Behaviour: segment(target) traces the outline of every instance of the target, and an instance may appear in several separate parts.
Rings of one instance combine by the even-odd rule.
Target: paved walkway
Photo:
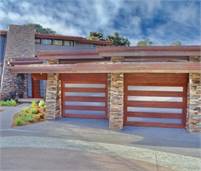
[[[9,129],[11,127],[12,123],[12,119],[15,114],[16,113],[18,112],[23,108],[29,105],[27,104],[19,104],[21,105],[17,105],[16,107],[1,107],[2,111],[0,111],[0,128],[3,129]]]
[[[16,128],[9,128],[6,126],[0,130],[1,135],[0,144],[1,149],[2,170],[16,170],[16,169],[29,171],[30,170],[38,170],[42,171],[51,170],[56,170],[60,171],[66,170],[95,170],[99,171],[116,170],[158,171],[174,170],[183,171],[200,171],[201,167],[200,152],[200,134],[190,134],[181,129],[168,129],[133,127],[127,127],[121,131],[112,131],[108,129],[108,122],[101,120],[65,119],[61,120],[53,121],[48,121]]]

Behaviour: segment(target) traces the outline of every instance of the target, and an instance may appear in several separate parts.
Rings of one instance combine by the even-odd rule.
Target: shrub
[[[40,100],[40,101],[38,105],[40,108],[45,108],[46,106],[44,100]]]
[[[0,106],[16,106],[17,104],[16,100],[10,99],[12,100],[9,100],[3,101],[4,100],[0,101]]]
[[[31,106],[33,108],[37,107],[37,105],[36,101],[33,100]]]
[[[14,125],[19,126],[27,124],[33,122],[37,122],[43,119],[44,119],[45,105],[45,103],[42,99],[37,105],[36,101],[32,101],[32,103],[29,107],[25,108],[21,111],[15,115],[13,123]]]
[[[10,106],[16,106],[17,104],[18,103],[14,100],[12,99],[8,102]]]
[[[31,122],[33,119],[33,115],[31,114],[26,114],[22,116],[22,119],[26,122]]]
[[[37,114],[38,113],[38,109],[36,108],[31,108],[31,113],[33,114]]]
[[[23,113],[32,113],[30,111],[30,107],[29,109],[28,107],[24,109],[20,112]]]
[[[20,126],[25,124],[25,123],[22,119],[22,118],[18,116],[18,117],[15,118],[15,125]]]

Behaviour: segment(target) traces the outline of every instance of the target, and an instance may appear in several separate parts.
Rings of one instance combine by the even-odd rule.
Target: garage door
[[[62,85],[62,97],[63,117],[87,118],[102,119],[106,118],[107,112],[107,74],[63,74],[61,75]]]
[[[185,127],[186,112],[187,104],[187,81],[188,77],[187,74],[125,74],[125,84],[124,88],[125,94],[124,98],[125,103],[124,108],[124,125],[144,126],[163,127],[177,128],[181,128]]]

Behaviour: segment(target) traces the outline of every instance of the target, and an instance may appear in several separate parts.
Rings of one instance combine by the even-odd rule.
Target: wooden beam
[[[40,51],[37,53],[37,57],[40,59],[47,59],[45,60],[52,59],[102,59],[103,57],[98,55],[98,53],[94,50],[82,50],[80,51]]]
[[[201,46],[200,45],[196,46],[153,46],[141,47],[137,46],[131,47],[100,47],[96,49],[100,56],[122,56],[127,57],[125,56],[136,57],[145,57],[143,56],[151,57],[155,56],[153,57],[161,56],[166,57],[171,56],[175,57],[180,56],[201,56]]]
[[[41,60],[37,60],[39,61],[35,60],[31,61],[32,60],[28,61],[11,61],[10,64],[13,65],[20,65],[33,64],[41,64],[44,62]]]
[[[184,45],[179,46],[130,46],[132,47],[119,46],[107,47],[109,46],[103,47],[97,47],[97,52],[125,52],[132,51],[130,52],[135,51],[201,51],[201,45],[190,45],[192,46],[186,45]]]
[[[201,63],[191,62],[168,62],[138,63],[140,62],[132,63],[111,63],[107,62],[109,63],[90,63],[68,64],[47,64],[19,65],[11,66],[9,67],[12,72],[17,73],[117,73],[121,72],[126,73],[201,73]]]
[[[118,57],[118,56],[129,57],[159,57],[157,56],[162,57],[160,56],[167,57],[171,57],[169,56],[176,57],[193,56],[201,56],[201,51],[156,51],[152,50],[148,51],[141,50],[143,51],[125,51],[119,52],[121,51],[113,52],[99,52],[99,55],[105,57],[109,56],[113,56]]]
[[[136,47],[99,47],[95,49],[90,50],[68,51],[41,51],[37,53],[37,56],[42,59],[87,59],[85,58],[92,59],[99,59],[105,57],[135,57],[133,58],[138,57],[136,58],[143,57],[164,57],[180,57],[197,56],[201,56],[201,47],[199,46],[158,46],[140,47],[134,46]]]

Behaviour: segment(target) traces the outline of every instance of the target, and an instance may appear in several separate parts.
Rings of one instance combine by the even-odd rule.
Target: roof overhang
[[[171,56],[175,57],[178,56],[201,56],[201,46],[150,46],[142,47],[137,46],[133,47],[98,47],[96,51],[97,51],[100,56],[117,56],[115,57],[121,56],[125,56],[123,57],[129,56],[133,57],[137,56],[146,57],[152,56],[150,57],[157,56],[164,56],[162,57]]]
[[[106,57],[180,57],[197,56],[201,56],[201,46],[155,46],[143,47],[139,47],[135,46],[137,47],[99,47],[93,50],[89,50],[69,51],[40,51],[36,54],[39,59],[47,59],[45,60],[52,59],[98,59]]]
[[[89,63],[67,64],[43,64],[23,65],[19,65],[11,66],[8,68],[12,71],[10,72],[19,73],[122,73],[175,73],[201,73],[201,63],[191,62],[154,62],[144,63],[140,62],[130,63],[116,63],[106,62],[104,63]]]

